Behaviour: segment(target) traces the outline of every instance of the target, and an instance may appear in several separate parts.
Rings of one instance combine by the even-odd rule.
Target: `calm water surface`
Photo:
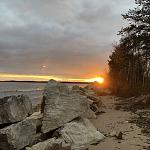
[[[23,82],[0,82],[0,98],[7,96],[14,95],[25,94],[29,96],[32,101],[33,105],[34,106],[35,106],[40,103],[41,99],[42,99],[42,95],[44,87],[45,87],[46,83],[39,83]],[[78,85],[82,87],[86,86],[86,84],[76,84],[70,83],[68,84],[67,84],[70,88],[75,85]]]

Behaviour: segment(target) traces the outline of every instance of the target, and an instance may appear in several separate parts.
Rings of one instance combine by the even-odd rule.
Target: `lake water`
[[[13,95],[17,95],[24,94],[28,95],[32,101],[33,106],[35,106],[40,103],[41,99],[42,101],[42,96],[43,90],[46,84],[47,83],[40,83],[24,82],[0,82],[0,98],[7,96]],[[81,87],[83,87],[87,85],[85,84],[79,84],[67,83],[67,84],[70,88],[75,85],[77,85]]]

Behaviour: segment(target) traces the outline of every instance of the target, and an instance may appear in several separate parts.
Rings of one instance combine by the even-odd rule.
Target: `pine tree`
[[[133,92],[138,93],[136,92],[141,92],[145,90],[150,89],[150,0],[136,0],[137,7],[133,9],[128,11],[126,14],[122,15],[124,19],[128,21],[130,26],[126,26],[128,27],[122,29],[119,33],[121,37],[120,43],[116,46],[115,45],[114,51],[110,57],[109,61],[110,75],[113,87],[115,87],[116,91],[119,93],[121,91],[125,91],[129,93],[132,91]],[[113,83],[117,84],[114,86]]]

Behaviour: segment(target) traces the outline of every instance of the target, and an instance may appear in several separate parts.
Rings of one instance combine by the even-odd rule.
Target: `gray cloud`
[[[16,0],[0,0],[0,22],[1,26],[0,31],[0,72],[24,74],[41,74],[62,76],[71,77],[88,77],[104,72],[109,54],[112,49],[112,44],[117,41],[116,33],[121,28],[124,23],[121,19],[121,13],[128,10],[128,3],[133,4],[133,0],[120,1],[118,0],[67,0],[28,0],[24,1]],[[46,65],[48,67],[42,70],[42,65]]]

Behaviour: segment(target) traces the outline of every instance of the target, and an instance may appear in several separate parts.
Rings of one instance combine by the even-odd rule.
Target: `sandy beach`
[[[105,106],[105,108],[103,108],[104,113],[98,116],[98,118],[96,119],[91,120],[97,129],[106,136],[105,140],[101,142],[97,145],[90,146],[90,150],[118,150],[116,149],[125,150],[139,150],[148,149],[149,144],[148,143],[149,138],[142,134],[141,129],[134,124],[129,123],[130,119],[136,115],[130,112],[126,112],[121,110],[116,110],[115,108],[116,98],[111,96],[102,96],[102,101]],[[111,134],[115,133],[116,131],[117,135],[120,132],[124,133],[123,134],[123,138],[122,140],[118,140],[117,138],[110,135]]]

